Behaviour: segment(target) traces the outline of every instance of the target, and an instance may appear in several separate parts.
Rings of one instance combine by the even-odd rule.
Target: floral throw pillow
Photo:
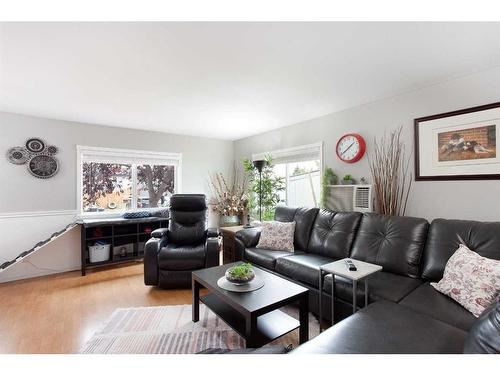
[[[500,290],[500,260],[496,260],[483,257],[468,248],[464,245],[460,245],[457,251],[451,256],[446,265],[443,277],[438,283],[430,283],[434,288],[440,292],[452,298],[477,317],[494,301]]]
[[[256,247],[259,248],[263,248],[273,250],[277,250],[294,251],[294,242],[295,222],[266,221],[268,222],[263,222],[259,242]]]

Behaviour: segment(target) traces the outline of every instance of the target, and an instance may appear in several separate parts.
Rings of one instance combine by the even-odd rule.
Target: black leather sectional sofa
[[[387,216],[369,213],[335,212],[313,208],[293,208],[281,206],[276,209],[275,220],[296,223],[294,253],[256,248],[260,234],[260,228],[249,228],[236,233],[236,256],[307,287],[310,291],[310,311],[318,314],[318,270],[320,265],[347,257],[382,265],[384,270],[370,277],[369,306],[352,315],[352,287],[347,279],[335,278],[335,308],[337,324],[291,353],[462,353],[467,335],[477,320],[472,314],[451,299],[436,291],[429,283],[441,280],[447,261],[459,246],[460,238],[474,251],[487,258],[500,259],[500,223],[437,219],[430,223],[420,218]],[[323,299],[323,317],[330,317],[332,277],[327,275],[324,282]],[[493,322],[489,333],[497,337],[490,351],[499,350],[500,321]],[[364,290],[362,284],[358,288],[358,306],[364,306]]]

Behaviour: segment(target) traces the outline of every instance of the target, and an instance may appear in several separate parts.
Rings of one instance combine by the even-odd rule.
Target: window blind
[[[274,164],[297,162],[313,160],[318,160],[322,161],[322,143],[313,144],[278,150],[255,154],[251,155],[253,160],[263,160],[266,156],[270,155]]]

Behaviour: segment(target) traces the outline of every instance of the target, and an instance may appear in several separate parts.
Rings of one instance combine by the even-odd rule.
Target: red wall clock
[[[343,135],[338,141],[336,147],[336,153],[339,159],[347,163],[354,163],[360,160],[363,156],[366,150],[366,143],[363,137],[356,133],[352,133]]]

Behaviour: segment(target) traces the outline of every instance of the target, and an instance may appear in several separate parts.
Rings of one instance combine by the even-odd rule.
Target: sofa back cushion
[[[460,244],[460,238],[464,241],[466,246],[480,255],[487,258],[500,260],[500,222],[483,222],[459,220],[435,219],[431,224],[427,241],[424,251],[422,277],[431,281],[438,281],[442,278],[446,264],[451,256],[453,255]]]
[[[205,195],[197,194],[175,194],[171,196],[170,205],[170,216],[168,238],[169,243],[184,245],[191,245],[198,244],[204,241],[206,236],[206,213],[207,209]]]
[[[335,212],[327,210],[320,210],[317,215],[312,230],[308,247],[308,252],[320,255],[334,259],[348,258],[355,234],[361,219],[362,214],[357,212]]]
[[[391,216],[376,214],[364,214],[359,228],[356,235],[351,254],[352,258],[380,265],[382,266],[384,271],[416,278],[419,277],[420,265],[421,258],[426,239],[429,223],[424,219],[420,218]]]
[[[277,206],[275,213],[275,221],[290,222],[294,221],[296,222],[294,238],[294,244],[295,250],[306,251],[308,244],[312,226],[319,210],[318,208],[304,208],[306,207],[295,208],[284,206]]]

